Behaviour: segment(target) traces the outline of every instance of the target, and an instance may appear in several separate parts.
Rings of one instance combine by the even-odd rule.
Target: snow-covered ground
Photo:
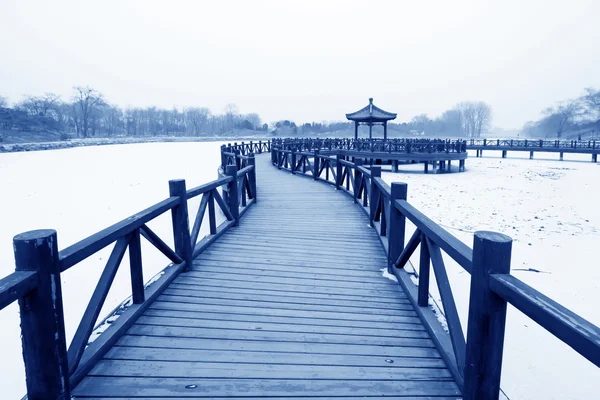
[[[535,153],[536,160],[528,160],[528,153],[509,152],[509,158],[502,159],[499,152],[486,151],[484,158],[471,157],[466,162],[467,171],[463,173],[423,175],[422,165],[401,166],[401,173],[384,173],[383,178],[388,183],[399,181],[408,182],[408,201],[471,247],[474,231],[489,230],[505,233],[513,238],[512,274],[595,324],[600,326],[600,258],[597,251],[600,244],[600,164],[591,164],[589,155],[565,154],[565,162],[558,161],[558,154]],[[509,307],[506,332],[502,387],[510,399],[588,399],[597,397],[600,379],[600,370],[514,308]],[[461,318],[466,333],[470,276],[445,255],[445,261]],[[418,268],[418,249],[411,261]],[[407,229],[407,237],[412,234],[412,226]],[[436,286],[432,279],[432,289]]]
[[[421,166],[402,166],[399,174],[383,173],[385,181],[406,181],[409,185],[409,201],[431,218],[440,223],[460,239],[471,246],[473,231],[483,229],[500,231],[513,237],[513,274],[594,323],[600,326],[600,269],[594,246],[600,244],[600,210],[598,206],[600,165],[589,163],[589,156],[565,155],[565,162],[558,162],[558,155],[536,153],[536,160],[528,160],[528,153],[509,152],[509,159],[494,158],[495,153],[488,151],[482,159],[472,157],[467,160],[467,172],[442,175],[423,175]],[[0,277],[13,271],[12,236],[31,229],[52,228],[58,231],[59,248],[63,248],[168,196],[168,179],[185,178],[189,188],[216,179],[220,142],[200,143],[161,143],[92,147],[37,152],[0,154],[0,184],[5,190],[0,200],[3,215],[0,233]],[[509,308],[502,385],[511,399],[587,399],[596,397],[600,370],[515,310]],[[67,336],[72,336],[108,257],[110,247],[63,273],[63,286]],[[3,398],[16,398],[25,392],[17,306],[13,305],[0,312],[0,386]],[[448,271],[462,320],[466,323],[469,285],[469,274],[446,259]],[[104,316],[131,293],[126,255],[103,311]],[[168,261],[143,241],[144,272],[146,281],[167,265]],[[150,227],[171,245],[171,221],[168,213],[150,223]],[[198,198],[189,204],[192,219],[199,203]],[[522,271],[530,268],[543,272]],[[416,256],[411,262],[419,265]]]
[[[14,270],[12,239],[14,235],[31,229],[50,228],[58,231],[59,250],[168,197],[168,179],[184,178],[189,188],[217,179],[217,167],[220,162],[219,149],[221,142],[199,143],[159,143],[75,148],[71,149],[0,154],[0,186],[3,190],[0,202],[2,217],[0,232],[0,276],[4,277]],[[62,277],[67,337],[70,342],[112,248],[108,247],[88,259],[66,271]],[[25,393],[24,372],[22,362],[18,307],[15,303],[0,312],[0,397],[8,399],[19,398]],[[126,253],[100,318],[112,310],[131,294],[128,260]],[[170,262],[142,239],[145,281],[149,280]],[[168,212],[148,224],[167,244],[172,245],[171,217]],[[188,203],[192,222],[199,205],[200,196]],[[208,232],[202,230],[201,237]]]

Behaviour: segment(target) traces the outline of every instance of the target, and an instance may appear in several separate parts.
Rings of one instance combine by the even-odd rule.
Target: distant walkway
[[[352,201],[350,197],[324,183],[294,176],[270,165],[270,155],[257,156],[258,202],[241,219],[239,227],[230,229],[195,260],[191,271],[178,276],[72,392],[75,398],[235,398],[265,398],[357,399],[367,397],[456,399],[461,393],[401,286],[383,277],[380,270],[388,265],[376,231],[369,227],[369,219]]]

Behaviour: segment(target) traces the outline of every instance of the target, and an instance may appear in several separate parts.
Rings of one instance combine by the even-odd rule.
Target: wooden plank
[[[380,309],[372,307],[362,307],[357,302],[354,307],[350,306],[315,304],[285,302],[269,301],[262,301],[255,298],[247,299],[239,299],[215,298],[205,297],[200,294],[199,296],[190,296],[188,291],[183,291],[176,289],[167,289],[164,293],[163,301],[181,302],[192,304],[218,305],[261,308],[273,308],[290,310],[323,311],[345,313],[383,315],[396,315],[405,316],[411,314],[405,311],[414,311],[412,305],[404,303],[398,304],[393,308],[384,308]]]
[[[233,284],[238,283],[247,285],[252,288],[254,284],[271,285],[275,285],[281,287],[287,287],[301,290],[308,289],[328,290],[334,292],[344,293],[348,291],[354,291],[357,293],[366,293],[373,294],[377,296],[393,293],[397,293],[399,290],[397,286],[393,285],[381,285],[365,284],[361,286],[355,282],[340,282],[330,281],[306,280],[287,278],[277,278],[257,276],[253,277],[239,275],[235,278],[227,279],[227,284]],[[202,277],[198,277],[188,274],[185,275],[185,280],[191,284],[198,284],[219,282],[223,281],[221,274],[213,274],[205,273]],[[185,283],[182,280],[178,283]]]
[[[176,281],[180,284],[186,284],[191,286],[200,285],[207,285],[225,288],[240,288],[263,289],[270,290],[275,286],[277,290],[292,293],[336,294],[355,296],[372,297],[376,297],[382,299],[396,299],[401,290],[400,288],[395,292],[392,290],[387,291],[366,289],[342,288],[338,286],[310,285],[304,285],[286,284],[280,283],[276,285],[269,283],[253,282],[249,282],[245,280],[235,281],[225,281],[218,279],[196,279],[188,277],[179,277]]]
[[[271,276],[267,274],[250,274],[239,271],[238,273],[228,272],[191,271],[184,276],[191,278],[200,279],[222,279],[232,281],[239,281],[283,284],[308,285],[313,287],[320,286],[345,288],[374,289],[383,291],[388,290],[396,292],[398,289],[391,280],[384,279],[361,282],[330,279],[319,279],[319,275],[297,277]]]
[[[400,368],[404,367],[417,368],[445,368],[444,362],[439,358],[397,357],[389,358],[367,355],[367,356],[339,354],[320,354],[300,352],[296,353],[283,353],[271,351],[248,351],[244,350],[238,351],[232,350],[226,351],[207,349],[180,349],[172,348],[115,346],[106,354],[105,359],[113,360],[168,361],[176,361],[224,363],[235,364],[239,363],[272,364],[283,366],[290,365],[313,365],[330,366],[381,367]]]
[[[456,396],[460,393],[455,383],[444,381],[371,381],[336,380],[294,380],[264,379],[258,380],[234,379],[230,380],[220,379],[204,379],[200,381],[196,378],[147,378],[125,377],[86,377],[73,392],[74,397],[84,392],[87,396],[101,396],[109,394],[117,394],[121,396],[171,396],[194,397],[200,395],[204,397],[227,397],[231,396],[248,397],[299,396],[312,397],[317,395],[327,397],[354,396],[384,396],[402,393],[407,396]]]
[[[180,377],[210,379],[308,379],[333,380],[341,378],[355,380],[390,380],[453,381],[448,369],[430,368],[407,368],[338,366],[334,368],[327,366],[288,365],[285,369],[278,365],[269,365],[236,363],[234,368],[226,363],[203,363],[180,361],[176,362],[170,361],[108,360],[102,360],[87,376],[176,378]]]
[[[398,296],[395,303],[391,305],[382,304],[377,298],[347,298],[335,295],[325,296],[315,295],[317,296],[292,293],[285,295],[281,295],[281,292],[274,292],[266,290],[253,291],[249,290],[231,290],[224,291],[207,286],[197,287],[199,286],[192,287],[178,283],[172,285],[169,289],[174,291],[170,294],[183,296],[205,298],[247,300],[264,301],[278,303],[291,303],[321,305],[327,305],[352,308],[357,307],[379,309],[396,309],[404,307],[410,303],[406,297]]]
[[[282,302],[288,301],[293,302],[328,304],[346,305],[351,306],[357,303],[362,304],[363,307],[378,307],[385,308],[386,304],[378,297],[351,296],[335,294],[318,294],[299,292],[291,292],[265,289],[239,288],[228,288],[225,292],[221,286],[195,285],[187,285],[174,282],[169,288],[202,293],[205,297],[226,298],[251,298],[255,296],[266,299],[276,299]],[[400,304],[404,304],[410,302],[404,293],[399,292],[392,303],[389,307],[393,307],[396,301]]]
[[[252,306],[231,306],[191,303],[171,300],[179,300],[180,298],[175,299],[174,296],[165,296],[163,299],[162,295],[151,307],[154,308],[201,312],[226,312],[228,309],[231,312],[236,311],[251,314],[281,316],[285,316],[290,314],[290,309]],[[293,316],[333,319],[350,319],[366,321],[403,322],[414,322],[418,321],[415,311],[399,311],[397,316],[383,315],[321,311],[294,310]]]
[[[36,271],[16,271],[1,279],[0,280],[0,310],[3,309],[36,288],[38,284],[38,275]]]
[[[145,315],[187,319],[194,320],[236,322],[254,322],[280,324],[305,325],[319,327],[329,327],[333,326],[341,328],[366,328],[382,330],[387,330],[388,333],[396,329],[407,330],[424,330],[424,328],[417,319],[407,318],[406,322],[364,321],[352,319],[334,319],[320,318],[316,319],[309,316],[297,316],[281,315],[277,316],[269,315],[263,315],[259,313],[252,314],[244,313],[245,310],[233,309],[228,309],[221,312],[212,311],[199,314],[193,311],[184,311],[173,309],[150,308],[146,310]]]
[[[281,319],[279,323],[267,322],[258,322],[211,320],[209,315],[202,319],[196,318],[187,318],[180,314],[175,314],[178,316],[156,316],[151,312],[160,310],[148,310],[144,315],[140,317],[136,323],[142,325],[171,326],[201,328],[225,329],[251,331],[287,332],[321,334],[332,334],[354,336],[368,336],[392,338],[404,337],[417,338],[429,338],[429,336],[419,324],[395,324],[393,330],[385,330],[374,328],[368,326],[362,327],[346,327],[326,325],[319,325],[295,324],[293,320],[289,320]]]
[[[320,334],[289,332],[276,332],[257,330],[252,331],[215,329],[211,328],[201,328],[170,326],[136,324],[128,330],[128,335],[147,336],[156,336],[182,338],[209,339],[214,339],[236,341],[267,341],[275,346],[284,345],[288,342],[301,343],[312,343],[339,344],[351,346],[367,343],[371,346],[393,346],[434,348],[433,342],[429,339],[421,338],[409,338],[403,337],[397,338],[375,337],[368,337],[356,335]]]

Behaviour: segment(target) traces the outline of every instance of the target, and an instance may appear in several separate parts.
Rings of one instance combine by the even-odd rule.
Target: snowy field
[[[15,270],[11,238],[16,234],[33,229],[48,228],[57,229],[59,250],[168,197],[168,180],[184,178],[189,188],[217,179],[220,141],[199,143],[161,143],[90,147],[32,152],[0,154],[0,187],[4,188],[0,203],[2,211],[2,222],[0,230],[0,276],[5,276]],[[63,297],[67,338],[71,340],[113,246],[104,250],[66,271],[62,276]],[[26,392],[21,351],[18,305],[14,304],[0,312],[0,399],[19,399]],[[131,294],[128,258],[126,253],[100,317],[107,314]],[[144,277],[146,282],[170,262],[142,239]],[[169,211],[148,225],[172,247],[171,216]],[[195,218],[201,195],[189,203],[190,219]]]
[[[528,153],[510,152],[507,160],[487,150],[485,159],[472,157],[467,160],[467,172],[442,175],[423,175],[421,166],[402,166],[399,174],[383,173],[385,181],[406,181],[409,185],[409,201],[466,243],[472,246],[472,232],[485,228],[505,233],[514,238],[512,274],[600,326],[600,267],[594,245],[600,244],[600,210],[598,206],[600,165],[589,163],[589,156],[565,155],[565,162],[558,162],[558,155],[536,153],[537,160],[528,160]],[[169,179],[185,178],[189,188],[216,179],[220,142],[204,143],[167,143],[90,147],[51,151],[0,154],[0,185],[6,189],[0,201],[4,215],[0,232],[0,276],[13,272],[12,236],[31,229],[52,228],[58,231],[59,248],[63,248],[167,197]],[[600,379],[600,370],[515,310],[509,307],[502,386],[511,399],[588,399],[595,397]],[[67,337],[72,337],[108,256],[109,247],[63,273],[63,284]],[[3,398],[16,398],[25,392],[17,305],[0,311],[0,386]],[[466,326],[469,285],[469,275],[446,259],[448,271],[462,320]],[[104,316],[131,294],[126,255],[103,311]],[[144,279],[149,279],[169,262],[143,241]],[[172,239],[170,217],[168,213],[148,225],[171,245]],[[199,202],[199,197],[189,204],[192,219]],[[526,271],[531,268],[542,272]]]
[[[472,248],[473,232],[479,230],[490,230],[505,233],[513,238],[512,274],[595,324],[600,326],[600,260],[597,247],[600,243],[600,164],[590,163],[590,155],[565,154],[565,162],[558,161],[558,154],[535,153],[536,160],[528,160],[529,153],[509,152],[507,159],[502,159],[499,152],[485,151],[485,158],[474,158],[474,151],[466,162],[467,172],[441,175],[424,175],[422,165],[401,166],[400,173],[383,173],[383,179],[390,183],[396,181],[408,182],[408,201]],[[514,308],[509,307],[506,332],[502,387],[510,399],[586,399],[597,398],[600,379],[600,370]],[[469,274],[445,256],[449,276],[465,332],[468,312]],[[418,268],[418,248],[411,262]],[[407,239],[413,233],[412,225],[407,231]],[[436,286],[432,278],[431,289]]]

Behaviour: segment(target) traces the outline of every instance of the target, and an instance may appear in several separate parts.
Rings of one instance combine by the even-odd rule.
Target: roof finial
[[[372,104],[373,102],[373,98],[371,98],[373,97],[369,98],[369,103]]]

